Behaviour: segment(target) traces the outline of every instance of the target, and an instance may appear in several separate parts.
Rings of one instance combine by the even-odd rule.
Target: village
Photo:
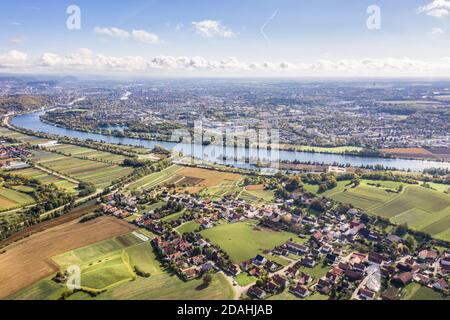
[[[0,168],[6,170],[13,170],[22,169],[30,166],[24,161],[22,159],[30,156],[30,152],[24,148],[20,146],[5,146],[6,141],[0,141]]]
[[[420,245],[412,250],[406,240],[392,232],[384,232],[373,218],[358,210],[330,201],[323,202],[307,193],[294,193],[290,199],[276,199],[275,203],[257,206],[227,197],[214,201],[186,193],[181,193],[166,188],[135,196],[117,193],[103,200],[102,212],[127,220],[155,234],[152,245],[161,262],[169,267],[184,281],[206,277],[211,272],[223,272],[243,299],[266,299],[287,291],[291,294],[302,299],[317,294],[333,299],[384,300],[399,300],[402,289],[412,283],[419,284],[449,296],[450,252],[444,249],[439,252],[430,246]],[[220,225],[249,221],[257,221],[257,230],[287,230],[298,236],[253,258],[239,263],[231,261],[230,256],[217,245],[202,237],[200,231],[214,228]],[[151,198],[166,202],[162,208],[138,215],[138,204]],[[199,227],[197,231],[180,234],[175,229],[193,220]],[[319,215],[306,214],[297,208],[310,208],[322,202],[323,212]],[[242,286],[235,281],[236,276],[243,274],[255,279],[253,283]],[[178,212],[177,217],[167,222],[162,219]],[[324,271],[322,276],[313,275],[318,267]],[[280,257],[290,263],[283,265],[278,262]]]

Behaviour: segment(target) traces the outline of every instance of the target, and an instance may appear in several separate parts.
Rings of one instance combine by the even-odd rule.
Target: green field
[[[0,187],[0,212],[20,208],[29,205],[34,204],[35,202],[34,198],[27,194],[18,190],[19,189]]]
[[[53,258],[54,261],[65,266],[78,263],[82,265],[81,286],[93,289],[106,288],[107,290],[94,298],[82,292],[71,295],[68,299],[79,300],[89,299],[122,300],[178,300],[182,299],[197,300],[215,299],[226,300],[233,298],[233,290],[223,274],[214,274],[212,282],[207,288],[202,287],[202,279],[185,282],[163,269],[156,257],[149,242],[143,242],[130,233],[128,235],[111,239],[97,243],[87,247],[78,249]],[[13,299],[39,300],[44,299],[55,300],[68,290],[62,285],[57,284],[48,278],[41,281],[11,297]],[[150,278],[142,278],[135,275],[133,269],[136,265],[140,270],[151,274]]]
[[[310,152],[325,153],[339,154],[347,152],[359,152],[363,150],[363,148],[359,147],[348,146],[338,147],[323,147],[303,146],[293,146],[287,145],[287,147],[291,147],[298,151],[306,152]]]
[[[69,156],[86,159],[97,161],[101,161],[108,162],[115,164],[121,164],[124,160],[129,158],[124,156],[101,151],[90,148],[82,147],[74,145],[64,144],[60,144],[55,146],[47,147],[48,150],[57,152],[62,153],[67,156]]]
[[[224,251],[228,253],[232,261],[239,263],[254,257],[258,254],[260,254],[265,250],[271,250],[275,247],[280,245],[292,239],[299,242],[302,242],[296,235],[286,232],[280,232],[265,230],[256,230],[253,222],[246,221],[233,224],[226,224],[210,229],[204,230],[200,233],[203,237],[209,239],[213,243],[221,247]]]
[[[8,129],[4,127],[0,127],[0,137],[2,136],[15,139],[20,141],[23,142],[33,145],[43,144],[44,143],[49,142],[49,140],[31,136],[26,135]]]
[[[201,191],[200,195],[203,197],[207,197],[212,199],[213,200],[221,199],[224,197],[235,197],[239,195],[242,192],[243,188],[239,186],[214,186],[212,187],[208,187]]]
[[[198,231],[197,230],[201,227],[200,226],[197,222],[193,221],[188,221],[190,222],[185,223],[178,228],[176,230],[181,234]]]
[[[129,299],[138,300],[231,300],[233,297],[233,290],[225,277],[221,274],[213,274],[211,283],[207,288],[203,288],[201,278],[187,282],[180,280],[177,276],[162,272],[163,273],[154,275],[147,279],[139,278],[134,281],[114,288],[99,296],[98,299],[113,300]]]
[[[50,170],[61,173],[76,180],[92,183],[98,188],[104,188],[110,185],[115,180],[128,175],[133,171],[133,169],[116,165],[104,163],[88,160],[78,159],[43,151],[33,151],[34,155],[32,159],[42,166]]]
[[[441,300],[445,300],[449,301],[450,297],[446,297],[444,296],[440,293],[434,290],[416,283],[411,283],[413,284],[409,284],[406,288],[405,287],[402,293],[402,300],[432,300],[436,301]]]
[[[236,181],[224,180],[220,184],[204,188],[199,194],[203,197],[209,198],[213,200],[221,199],[224,197],[236,197],[242,194],[244,190],[242,186],[239,186],[240,181]],[[257,200],[252,197],[252,201]]]
[[[180,218],[185,214],[185,210],[181,210],[181,211],[167,216],[159,220],[162,222],[168,222],[179,219]]]
[[[244,200],[248,203],[253,204],[267,203],[271,203],[274,201],[275,195],[274,191],[268,190],[244,190],[239,196],[240,199]]]
[[[288,292],[288,290],[286,290],[280,294],[272,296],[267,300],[280,300],[284,301],[297,300],[309,300],[313,301],[316,300],[329,300],[329,296],[318,293],[317,292],[311,295],[304,299],[302,299]]]
[[[324,276],[330,271],[331,267],[327,266],[323,266],[322,263],[318,263],[314,268],[301,267],[299,270],[304,273],[305,273],[314,278],[315,283],[316,282],[322,278]]]
[[[409,227],[417,230],[426,232],[439,239],[450,240],[450,195],[417,185],[404,185],[404,189],[400,194],[386,191],[386,189],[393,190],[397,189],[400,183],[396,182],[382,181],[371,181],[363,180],[359,186],[355,188],[349,185],[348,181],[339,182],[337,187],[322,194],[321,195],[343,203],[348,203],[369,213],[387,218],[396,224],[407,223]],[[317,186],[307,186],[308,191],[317,192]],[[368,183],[381,184],[381,187],[372,186]]]
[[[73,183],[53,175],[51,175],[45,172],[35,168],[28,168],[14,171],[13,173],[22,176],[35,179],[45,184],[53,184],[69,193],[73,194],[77,194],[77,185]]]
[[[181,169],[181,167],[176,165],[174,165],[164,170],[154,173],[139,180],[129,186],[130,191],[131,190],[143,190],[152,188],[157,186],[165,181],[169,180],[171,178],[175,175],[177,171]]]
[[[238,284],[239,286],[243,286],[243,287],[256,282],[257,280],[257,278],[246,273],[241,273],[234,277],[234,279]]]

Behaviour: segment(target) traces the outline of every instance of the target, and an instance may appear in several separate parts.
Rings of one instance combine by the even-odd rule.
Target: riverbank
[[[318,146],[298,145],[287,143],[281,143],[272,145],[258,144],[260,143],[250,145],[243,143],[236,145],[236,141],[234,147],[254,148],[312,153],[339,155],[344,155],[394,159],[417,160],[427,161],[446,162],[450,160],[450,155],[437,154],[421,147],[411,148],[398,148],[382,149],[368,148],[357,146]],[[80,127],[64,123],[54,121],[45,114],[40,114],[40,121],[46,124],[60,128],[93,134],[97,134],[121,138],[140,139],[150,141],[157,141],[171,143],[175,143],[179,142],[171,139],[166,135],[162,135],[157,137],[153,136],[149,133],[132,132],[122,125],[118,125],[116,130],[110,131],[99,128],[93,128],[89,125]],[[206,143],[222,147],[227,147],[222,143],[214,141]]]
[[[78,139],[95,141],[114,144],[140,146],[151,149],[157,146],[170,150],[183,153],[197,159],[201,159],[205,161],[247,169],[255,169],[258,162],[269,162],[273,161],[282,162],[313,163],[357,167],[378,167],[391,168],[404,171],[415,171],[420,172],[424,170],[433,168],[450,169],[450,163],[446,162],[375,157],[366,157],[350,155],[329,154],[279,150],[262,150],[257,148],[229,147],[224,147],[216,145],[203,146],[163,141],[151,141],[133,138],[117,137],[100,134],[88,133],[54,126],[41,122],[40,115],[43,111],[15,116],[10,122],[13,126],[36,132],[42,132],[59,136],[65,136]],[[237,159],[253,159],[257,161],[240,161]]]

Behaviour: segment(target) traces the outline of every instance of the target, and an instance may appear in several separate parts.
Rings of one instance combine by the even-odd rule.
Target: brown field
[[[116,236],[125,234],[135,229],[131,224],[111,217],[103,217],[81,224],[76,220],[51,228],[15,243],[5,248],[6,252],[0,254],[0,299],[3,299],[58,271],[58,266],[51,261],[51,257],[82,247]]]
[[[450,161],[450,148],[448,147],[431,147],[429,148],[425,148],[430,152],[438,159],[446,161]]]
[[[199,193],[206,188],[202,187],[185,187],[187,188],[182,188],[178,189],[178,192],[184,192],[186,191],[191,194],[195,194]]]
[[[221,172],[212,170],[197,168],[186,167],[177,172],[177,175],[192,179],[199,179],[203,180],[199,184],[199,186],[209,187],[214,186],[220,185],[225,181],[237,181],[241,180],[241,176],[238,174],[225,172]]]
[[[264,190],[264,185],[250,185],[245,188],[248,191],[257,191]]]
[[[381,149],[382,152],[393,155],[406,157],[423,158],[432,158],[435,156],[431,152],[423,148],[393,148],[389,149]]]
[[[0,194],[0,207],[6,208],[15,206],[16,205],[18,204],[12,201],[3,197]]]
[[[199,178],[189,177],[184,177],[177,183],[180,185],[200,185],[202,184],[204,180]]]
[[[30,236],[33,234],[41,232],[54,227],[71,221],[79,218],[96,210],[99,206],[94,199],[74,209],[68,213],[60,217],[45,221],[42,222],[19,231],[8,238],[6,240],[0,241],[0,249],[20,240]]]

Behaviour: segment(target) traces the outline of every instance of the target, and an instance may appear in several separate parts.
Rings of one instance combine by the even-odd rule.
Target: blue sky
[[[423,10],[419,13],[418,8],[438,2],[437,10],[450,9],[450,1],[442,0],[280,0],[162,0],[94,1],[76,0],[70,1],[19,0],[15,1],[3,1],[0,5],[0,55],[5,61],[7,53],[12,51],[26,54],[28,59],[37,59],[46,52],[62,57],[83,48],[89,49],[92,53],[121,58],[129,56],[148,58],[161,56],[182,57],[201,57],[209,61],[218,61],[232,57],[247,64],[268,62],[275,63],[286,62],[298,65],[315,63],[320,60],[335,61],[353,59],[416,59],[422,61],[434,61],[450,55],[450,18],[442,11]],[[66,8],[74,3],[81,8],[81,30],[67,30],[66,25]],[[381,8],[381,29],[374,31],[366,28],[367,7],[374,4]],[[145,31],[144,36],[158,37],[156,41],[147,41],[134,35],[133,30]],[[122,31],[122,36],[108,34],[112,28]],[[203,23],[203,33],[195,23]],[[264,31],[266,36],[261,33],[261,27],[268,22]]]

